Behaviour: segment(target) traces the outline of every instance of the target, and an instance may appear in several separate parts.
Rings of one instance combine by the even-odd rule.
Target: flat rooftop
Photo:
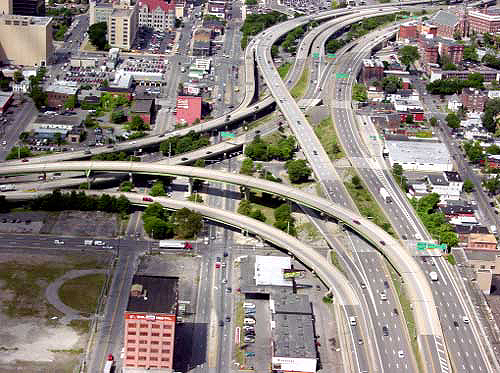
[[[178,296],[178,283],[179,279],[175,277],[151,276],[143,275],[134,275],[132,282],[132,292],[135,288],[140,289],[140,296],[134,296],[130,293],[127,307],[127,311],[135,312],[176,314],[177,310]]]
[[[308,296],[304,294],[293,294],[287,289],[283,290],[277,290],[271,292],[270,306],[274,313],[291,314],[297,314],[312,315],[312,308]]]
[[[451,164],[451,157],[449,152],[447,149],[445,144],[434,142],[412,141],[386,141],[386,145],[390,156],[394,163],[400,163],[432,164]]]
[[[316,358],[316,349],[314,339],[313,319],[311,315],[289,314],[275,314],[273,317],[275,323],[275,327],[273,332],[274,352],[273,356],[297,358]]]
[[[292,281],[284,279],[283,270],[291,268],[291,258],[287,256],[255,256],[255,266],[254,270],[255,275],[256,285],[263,285],[286,286],[293,286]]]
[[[5,24],[5,21],[17,21],[22,22],[18,25],[27,26],[23,23],[27,22],[27,25],[33,25],[44,26],[51,22],[52,21],[52,17],[44,17],[32,16],[12,15],[0,15],[0,21]]]

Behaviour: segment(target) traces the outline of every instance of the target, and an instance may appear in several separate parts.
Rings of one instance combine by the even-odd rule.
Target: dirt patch
[[[46,219],[45,223],[41,230],[41,233],[48,234],[75,236],[110,237],[115,237],[119,232],[120,219],[118,215],[104,212],[94,211],[63,211],[51,215],[51,219]]]
[[[80,329],[69,326],[60,325],[58,320],[62,315],[46,302],[44,294],[48,284],[55,279],[71,269],[94,268],[102,269],[107,267],[110,260],[109,256],[87,254],[81,255],[59,251],[53,254],[2,253],[0,261],[0,301],[2,308],[0,315],[0,372],[71,372],[79,360],[86,342],[87,335]]]

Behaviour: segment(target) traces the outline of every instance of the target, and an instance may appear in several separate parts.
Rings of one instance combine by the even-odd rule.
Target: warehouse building
[[[453,164],[451,156],[445,144],[436,142],[426,141],[400,141],[390,140],[385,142],[386,147],[389,155],[388,156],[391,166],[395,164],[400,164],[405,171],[413,171],[436,172],[452,171]]]

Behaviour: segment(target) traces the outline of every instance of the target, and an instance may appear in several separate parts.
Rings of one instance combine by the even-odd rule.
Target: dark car
[[[389,335],[389,331],[387,326],[383,326],[382,328],[383,334],[384,336],[388,336]]]
[[[384,286],[387,290],[389,287],[389,285],[387,281],[384,281]]]
[[[224,326],[224,321],[222,320],[219,321],[219,326]]]
[[[224,252],[223,255],[224,257],[228,257],[228,252]]]
[[[226,322],[230,322],[231,320],[230,316],[226,316],[225,320]]]
[[[453,321],[454,326],[456,327],[460,326],[459,325],[457,321]]]
[[[393,314],[396,316],[400,315],[399,314],[398,310],[395,308],[393,310]]]

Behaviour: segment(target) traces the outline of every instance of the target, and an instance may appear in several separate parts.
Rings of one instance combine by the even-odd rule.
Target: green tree
[[[77,94],[73,95],[66,100],[64,104],[64,108],[69,109],[74,109],[77,105],[77,97],[76,95]]]
[[[482,117],[482,123],[485,128],[490,132],[494,133],[496,129],[497,125],[497,116],[500,112],[500,101],[499,97],[494,99],[488,100],[485,104],[484,111]]]
[[[402,88],[402,79],[396,76],[390,75],[392,76],[385,77],[382,81],[382,87],[385,92],[391,94],[395,93],[397,90]]]
[[[144,229],[148,234],[151,237],[155,239],[160,239],[169,238],[173,236],[173,225],[159,218],[152,216],[147,216],[143,218],[144,225]]]
[[[445,119],[447,124],[450,128],[459,128],[460,124],[460,119],[457,114],[453,113],[449,113],[446,117]]]
[[[31,151],[30,151],[29,147],[25,146],[20,147],[16,146],[15,146],[13,147],[12,147],[9,153],[6,158],[6,160],[10,160],[14,159],[31,157],[32,155]]]
[[[274,58],[278,57],[279,53],[279,46],[275,44],[271,47],[271,54],[272,58]]]
[[[408,69],[413,63],[419,59],[418,47],[414,46],[406,45],[399,50],[399,54],[401,61],[407,68]]]
[[[429,121],[430,125],[434,127],[437,126],[438,122],[437,118],[435,117],[431,117]]]
[[[364,84],[357,83],[353,85],[352,92],[352,99],[356,101],[363,102],[367,101],[368,98],[366,88]]]
[[[351,182],[355,189],[362,189],[363,187],[360,177],[358,175],[354,175],[351,179]]]
[[[198,167],[203,168],[205,167],[205,160],[203,159],[197,159],[193,165],[194,167]]]
[[[473,46],[466,46],[465,48],[464,46],[463,59],[467,61],[471,61],[475,62],[479,61],[479,59],[476,48]]]
[[[143,213],[143,217],[154,217],[158,218],[162,220],[168,220],[169,216],[168,212],[167,211],[160,203],[156,202],[149,204],[146,208]]]
[[[114,123],[118,124],[122,123],[126,121],[126,116],[123,110],[115,110],[117,111],[113,111],[111,115],[111,121]]]
[[[161,181],[156,181],[151,188],[150,193],[151,196],[165,196],[166,194],[163,182]]]
[[[245,158],[242,163],[242,165],[240,171],[241,174],[250,175],[250,176],[253,174],[254,170],[254,165],[253,160],[249,158]]]
[[[469,160],[473,163],[478,163],[483,157],[483,149],[478,141],[472,142],[474,141],[469,141],[471,142],[465,142],[463,145],[464,150]]]
[[[405,123],[408,124],[414,124],[414,122],[413,115],[409,114],[410,115],[406,115],[405,119]]]
[[[15,83],[20,83],[23,79],[24,81],[24,77],[21,71],[20,70],[16,70],[13,75],[13,80],[14,78]]]
[[[202,215],[190,210],[186,208],[182,208],[173,214],[174,218],[174,227],[175,232],[178,237],[186,239],[195,237],[200,231],[202,227]]]
[[[439,240],[441,244],[446,244],[449,248],[457,246],[457,245],[459,241],[458,236],[455,232],[449,231],[445,231],[440,234],[439,239]]]
[[[107,22],[100,22],[94,24],[89,27],[88,32],[88,36],[91,43],[99,50],[105,50],[107,43],[106,37],[107,37]]]
[[[120,191],[125,192],[131,192],[134,188],[134,186],[132,182],[128,181],[124,181],[120,184],[119,189]]]
[[[500,186],[500,181],[498,173],[495,177],[492,177],[484,181],[483,184],[485,188],[491,195],[496,194],[496,193]]]
[[[290,160],[286,162],[285,166],[287,170],[289,178],[292,183],[298,183],[307,181],[312,174],[312,170],[308,166],[306,161],[302,159],[297,160]]]
[[[148,130],[149,128],[142,118],[138,115],[134,115],[132,118],[132,120],[129,125],[129,129],[132,130],[137,131],[141,131]]]
[[[473,183],[470,179],[466,179],[464,182],[463,186],[463,190],[468,193],[473,192],[474,188],[474,184]]]
[[[57,145],[60,146],[62,144],[63,140],[61,133],[57,132],[54,137],[54,139]]]
[[[252,203],[248,200],[245,199],[240,201],[237,212],[240,214],[247,216],[251,216],[250,215],[252,211]]]
[[[264,222],[266,221],[266,217],[260,209],[256,209],[252,210],[249,216],[254,219]]]

